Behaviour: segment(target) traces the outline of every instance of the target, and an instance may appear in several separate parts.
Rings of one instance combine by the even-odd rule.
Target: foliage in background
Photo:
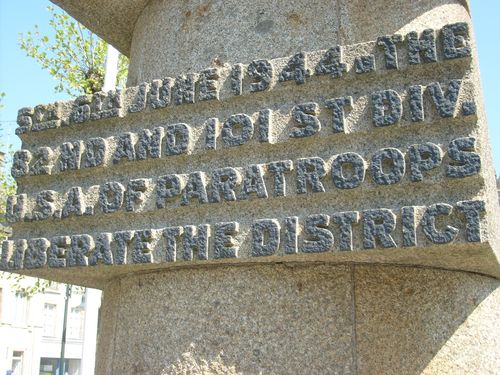
[[[23,297],[28,299],[32,297],[38,293],[44,293],[47,288],[54,284],[53,281],[37,278],[28,278],[23,275],[16,274],[12,273],[4,273],[0,276],[10,281],[11,287],[15,290],[16,294]]]
[[[8,229],[8,225],[5,219],[6,201],[8,196],[15,194],[16,190],[16,185],[14,180],[9,173],[8,174],[5,168],[5,164],[12,154],[11,146],[0,144],[0,149],[7,149],[7,153],[5,154],[2,153],[1,157],[6,159],[0,162],[0,240],[6,238],[9,234],[10,230]]]
[[[107,51],[107,43],[94,34],[64,12],[49,5],[47,8],[51,15],[49,24],[53,30],[53,35],[43,35],[38,25],[35,25],[33,30],[19,36],[19,46],[30,57],[34,59],[57,80],[55,92],[64,92],[72,96],[76,96],[84,94],[92,94],[101,90],[104,84],[105,66]],[[45,291],[53,282],[48,280],[27,278],[21,275],[0,272],[0,276],[11,281],[11,285],[17,294],[29,298],[37,293]],[[15,181],[5,169],[1,166],[0,171],[0,239],[7,237],[10,229],[2,226],[4,223],[5,205],[7,196],[15,194],[16,190]],[[128,59],[120,54],[116,87],[124,87],[128,71]],[[5,94],[0,92],[0,110],[2,107],[1,100]],[[8,161],[4,164],[10,165]]]
[[[10,160],[13,154],[12,145],[7,145],[0,140],[0,241],[6,238],[11,232],[5,219],[6,205],[7,197],[16,193],[16,185],[15,181],[7,171],[6,167],[10,165]],[[0,111],[4,106],[2,102],[6,95],[4,92],[0,92]],[[2,133],[0,127],[0,134]]]
[[[25,51],[28,56],[34,59],[58,81],[55,87],[55,92],[65,92],[72,96],[84,94],[92,94],[102,90],[104,80],[107,43],[94,34],[64,12],[50,6],[46,8],[52,14],[49,23],[54,32],[54,36],[43,35],[36,24],[33,30],[25,34],[21,33],[19,39],[20,48]],[[120,54],[117,81],[117,87],[124,87],[128,69],[128,59]]]

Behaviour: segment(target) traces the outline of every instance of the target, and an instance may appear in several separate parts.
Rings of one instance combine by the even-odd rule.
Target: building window
[[[80,307],[71,308],[69,316],[68,329],[68,337],[75,339],[82,339],[83,335],[83,328],[84,310]]]
[[[61,293],[61,286],[62,284],[54,282],[52,282],[47,286],[46,291],[56,293]]]
[[[22,374],[23,356],[23,351],[13,351],[12,360],[12,365],[11,367],[12,371],[11,375],[20,375]]]
[[[57,358],[43,358],[43,356],[40,360],[40,364],[39,375],[58,375],[59,359]],[[79,375],[80,373],[81,359],[65,359],[65,375]]]
[[[57,305],[48,303],[44,303],[43,330],[43,335],[46,336],[55,337],[56,335],[57,312]]]
[[[15,294],[14,309],[14,323],[20,325],[24,325],[26,320],[26,311],[27,307],[26,298],[25,298],[21,295],[17,293]]]

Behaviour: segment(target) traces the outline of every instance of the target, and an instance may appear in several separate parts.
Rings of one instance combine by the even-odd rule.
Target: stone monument
[[[12,238],[2,243],[1,269],[104,290],[96,370],[98,374],[158,374],[195,343],[199,356],[209,359],[223,350],[225,362],[248,374],[493,374],[500,369],[499,300],[499,206],[487,132],[472,25],[467,0],[398,1],[394,0],[269,1],[209,0],[120,0],[92,1],[56,0],[57,4],[130,58],[128,88],[20,110],[17,130],[24,147],[15,154],[12,172],[18,183],[18,193],[9,199],[7,214],[14,230]]]

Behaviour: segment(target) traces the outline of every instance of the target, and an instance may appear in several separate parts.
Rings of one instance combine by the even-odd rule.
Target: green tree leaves
[[[105,42],[62,11],[58,11],[50,5],[47,10],[52,14],[49,23],[54,32],[52,36],[42,34],[39,27],[35,25],[33,30],[19,36],[19,44],[21,49],[25,51],[27,55],[36,61],[53,76],[57,83],[55,87],[55,92],[65,92],[72,96],[84,94],[90,94],[101,91],[104,81],[105,65],[107,46]],[[126,79],[128,67],[128,59],[120,54],[117,81],[117,86],[123,86]]]

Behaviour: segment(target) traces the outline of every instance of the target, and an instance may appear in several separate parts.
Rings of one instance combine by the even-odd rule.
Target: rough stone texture
[[[500,302],[500,281],[479,275],[439,270],[383,266],[264,265],[237,267],[219,267],[211,269],[188,269],[171,272],[141,274],[116,280],[104,289],[103,330],[99,343],[97,374],[155,374],[175,361],[194,344],[200,358],[211,358],[223,350],[225,362],[246,374],[347,374],[495,374],[500,365],[500,338],[498,324],[500,317],[497,307]]]
[[[314,48],[329,49],[336,45],[352,44],[375,39],[384,35],[401,34],[418,29],[435,28],[436,24],[457,15],[458,4],[466,4],[466,0],[426,0],[414,5],[403,6],[400,0],[373,1],[367,6],[367,0],[353,0],[317,1],[312,4],[305,2],[281,2],[277,12],[275,3],[264,0],[248,2],[236,0],[215,1],[201,0],[179,1],[153,0],[146,5],[136,23],[130,51],[131,63],[128,83],[133,85],[159,77],[176,75],[186,71],[186,66],[195,71],[221,64],[231,64],[293,55],[305,49],[310,50]],[[439,21],[433,14],[439,14]],[[164,20],[176,20],[171,23]]]
[[[307,370],[316,374],[355,374],[351,346],[353,339],[353,327],[351,274],[347,266],[301,266],[267,265],[260,267],[219,267],[209,270],[203,269],[147,274],[121,279],[104,291],[103,321],[107,326],[107,333],[114,338],[98,342],[103,352],[96,369],[98,373],[157,374],[170,363],[174,363],[194,343],[200,355],[206,358],[223,351],[226,363],[235,365],[239,371],[250,374],[265,373],[292,374]]]
[[[120,231],[162,230],[166,227],[237,222],[241,229],[238,252],[241,262],[252,262],[250,230],[255,219],[278,219],[282,225],[287,218],[298,215],[301,228],[307,215],[331,215],[338,212],[363,212],[370,209],[387,209],[398,215],[402,207],[444,204],[453,206],[458,216],[457,201],[486,200],[485,213],[480,221],[481,230],[470,236],[463,218],[455,218],[449,224],[460,228],[459,234],[450,245],[434,246],[436,236],[430,236],[417,224],[417,237],[409,241],[400,229],[400,219],[388,229],[398,246],[397,251],[364,251],[367,247],[361,225],[353,225],[353,253],[341,253],[336,240],[328,252],[306,258],[301,250],[308,238],[299,232],[299,253],[290,258],[280,257],[289,251],[282,247],[270,261],[390,262],[459,269],[499,276],[498,252],[498,206],[475,58],[444,60],[442,35],[438,39],[438,63],[409,64],[403,50],[398,52],[398,71],[384,67],[384,50],[374,42],[391,31],[403,35],[415,30],[442,29],[449,23],[465,27],[463,21],[470,22],[467,10],[457,1],[437,1],[397,7],[389,1],[386,8],[374,6],[384,23],[370,34],[364,33],[372,28],[356,17],[366,11],[355,1],[334,3],[346,12],[326,20],[321,12],[316,19],[318,23],[336,22],[345,26],[329,43],[340,42],[346,70],[340,78],[324,74],[304,77],[305,83],[279,82],[279,75],[296,54],[284,49],[284,43],[295,47],[290,35],[277,44],[277,51],[291,54],[266,61],[274,70],[269,89],[251,93],[252,82],[246,77],[244,94],[236,96],[222,90],[218,100],[204,100],[159,108],[147,106],[137,113],[137,95],[147,84],[125,90],[124,94],[96,94],[93,99],[38,107],[48,119],[56,116],[63,125],[72,108],[99,103],[97,115],[117,110],[122,116],[22,133],[25,150],[18,152],[14,172],[18,178],[19,194],[17,201],[28,200],[26,212],[12,212],[15,239],[87,234],[93,236]],[[172,55],[172,63],[157,66],[154,59],[163,54],[171,33],[158,32],[166,23],[155,23],[156,13],[146,9],[141,17],[151,24],[149,29],[137,24],[137,38],[152,38],[147,60],[132,57],[131,69],[138,69],[148,77],[197,75],[191,71],[204,62],[203,51],[195,49],[187,56]],[[152,265],[129,264],[118,267],[77,269],[69,276],[64,269],[29,271],[33,274],[61,279],[68,277],[91,286],[98,286],[110,278],[136,270],[168,267],[162,239],[151,244],[155,252]],[[397,124],[374,127],[373,94],[392,90],[403,99],[403,113]],[[206,183],[219,169],[235,168],[243,184],[235,190],[235,203],[230,191],[218,198]],[[234,35],[240,40],[233,60],[243,62],[246,76],[254,64],[269,56],[254,55],[261,43],[252,33]],[[358,153],[366,163],[366,177],[357,187],[355,182],[339,188],[340,174],[352,177],[353,167],[332,162],[336,155]],[[130,204],[130,190],[125,191],[125,199],[115,195],[116,203],[124,203],[120,209],[103,205],[111,196],[102,199],[106,184],[127,187],[138,178],[146,186],[137,194],[137,204]],[[429,169],[408,150],[431,141],[436,144],[444,155],[440,165]],[[329,51],[322,33],[310,41],[302,63],[313,69]],[[372,53],[380,62],[374,75],[358,75],[354,72],[355,58]],[[273,163],[291,158],[294,170],[285,172],[286,180],[272,187]],[[135,143],[144,141],[142,134],[160,126],[164,127],[163,145],[147,140],[150,156]],[[338,127],[339,113],[333,113],[331,98],[344,98],[352,96],[352,104],[344,107],[344,125]],[[223,22],[247,21],[250,4],[229,5],[234,17]],[[165,8],[159,12],[179,12],[191,3],[168,3],[157,1],[147,6]],[[267,164],[264,178],[268,190],[262,189],[262,175],[249,179],[248,167]],[[97,158],[86,148],[96,139],[102,139],[105,155]],[[49,170],[47,158],[55,162],[50,175],[32,175],[26,164],[31,162],[31,168]],[[198,19],[199,28],[214,26],[210,14],[215,8],[208,7],[206,16]],[[25,108],[20,111],[21,127],[28,126],[34,112]],[[477,104],[477,113],[465,115],[459,109],[472,100]],[[192,34],[209,43],[214,34],[188,29]],[[262,134],[263,111],[269,111],[272,125]],[[222,62],[217,75],[228,78],[233,68]],[[134,259],[130,247],[128,253],[122,251],[117,257],[130,264]],[[415,179],[410,163],[419,162],[422,177]],[[36,208],[46,195],[42,190],[49,191],[53,201]],[[378,107],[383,112],[392,99],[381,97]],[[54,151],[51,158],[39,157],[48,146]],[[421,87],[425,94],[413,95],[409,87]],[[306,15],[311,11],[296,4],[296,9]],[[184,136],[170,130],[185,127]],[[421,224],[423,209],[414,216]],[[417,246],[406,251],[401,244]],[[364,37],[361,44],[347,44]],[[170,88],[172,79],[162,78]],[[335,238],[340,233],[331,225]],[[456,101],[455,117],[450,118]],[[169,50],[182,47],[174,43]],[[450,210],[438,215],[443,219]],[[202,176],[197,183],[192,176]],[[465,152],[473,147],[477,153]]]
[[[492,374],[500,367],[498,293],[500,270],[498,260],[500,211],[488,139],[472,30],[470,45],[458,51],[449,32],[454,28],[461,32],[470,21],[466,2],[457,0],[288,2],[252,1],[107,1],[102,3],[60,0],[61,5],[130,56],[129,88],[122,94],[97,94],[91,98],[20,111],[19,133],[27,150],[18,153],[15,171],[20,195],[10,203],[28,201],[27,210],[33,210],[36,196],[44,204],[33,217],[12,209],[14,238],[19,244],[12,266],[22,267],[22,252],[29,239],[69,236],[76,245],[64,241],[50,252],[53,264],[60,264],[65,245],[72,250],[66,260],[74,266],[18,271],[104,289],[97,374],[155,374],[179,358],[194,342],[201,357],[210,358],[224,350],[226,363],[248,374],[434,374]],[[264,246],[265,234],[258,238],[252,258],[252,224],[265,218],[282,229],[280,251]],[[444,52],[442,35],[436,35],[437,63],[431,50],[417,62],[415,34],[448,25]],[[101,148],[77,165],[62,143],[86,146],[91,139],[102,139]],[[200,82],[181,86],[170,77],[194,77],[215,67],[222,84],[205,81],[200,98]],[[210,247],[185,237],[201,224],[211,224]],[[164,127],[163,145],[140,132]],[[462,210],[482,204],[463,201],[485,201],[484,214],[479,218]],[[191,142],[166,129],[186,123]],[[101,254],[85,259],[91,240],[93,235]],[[70,160],[61,168],[46,165],[64,153]],[[44,260],[32,243],[30,267]],[[360,155],[354,168],[337,155]],[[31,175],[30,166],[40,159],[40,169],[52,173]],[[104,186],[134,187],[118,196]],[[207,183],[214,175],[219,179],[215,194]],[[379,95],[373,112],[372,94],[390,91],[391,95]],[[83,267],[99,259],[115,264]],[[409,39],[413,42],[410,54],[401,47]],[[132,144],[141,138],[144,148],[135,151]],[[339,213],[349,213],[350,220],[339,220]],[[44,121],[34,121],[37,110]],[[468,217],[482,229],[465,222]],[[178,152],[164,150],[179,145]],[[113,238],[112,251],[105,244]]]
[[[356,307],[357,374],[496,374],[500,366],[500,330],[498,324],[500,317],[498,306],[500,302],[500,281],[472,274],[438,270],[398,268],[375,266],[356,266],[354,283]]]

